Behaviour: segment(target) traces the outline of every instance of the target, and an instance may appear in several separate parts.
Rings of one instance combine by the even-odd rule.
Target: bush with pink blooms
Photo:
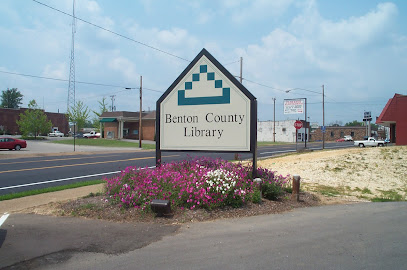
[[[144,210],[150,210],[150,202],[154,199],[170,200],[172,207],[176,207],[193,209],[198,208],[212,209],[225,206],[240,207],[248,202],[260,203],[261,199],[259,188],[252,178],[252,168],[239,163],[234,163],[219,159],[200,158],[164,164],[154,169],[132,167],[128,167],[117,176],[106,181],[108,199],[113,203],[125,208],[135,207]],[[257,168],[258,176],[263,179],[262,189],[268,199],[276,199],[282,193],[288,178],[276,174],[272,171],[261,168]]]

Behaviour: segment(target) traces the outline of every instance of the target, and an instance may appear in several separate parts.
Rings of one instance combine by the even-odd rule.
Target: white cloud
[[[135,64],[128,59],[120,56],[118,56],[109,61],[108,66],[112,70],[120,72],[127,80],[132,81],[140,75],[136,72],[136,68]]]
[[[335,48],[339,48],[347,50],[355,49],[373,42],[386,35],[386,31],[393,22],[393,18],[397,16],[397,7],[392,3],[386,3],[377,5],[377,9],[361,17],[354,17],[339,22],[325,21],[321,22],[319,29],[319,39],[323,45]]]
[[[97,2],[95,1],[89,1],[85,2],[86,9],[90,12],[93,13],[98,13],[102,10],[101,9]]]
[[[238,5],[231,4],[231,1],[225,1],[223,2],[226,7],[232,9],[232,17],[233,21],[240,23],[249,21],[275,17],[282,16],[291,4],[292,4],[293,0],[277,0],[273,1],[267,0],[254,0],[252,1],[240,1]]]
[[[68,78],[67,74],[69,75],[67,67],[67,63],[66,63],[56,62],[58,63],[51,64],[47,64],[44,68],[43,73],[42,71],[42,76],[53,78],[62,79],[66,79]]]

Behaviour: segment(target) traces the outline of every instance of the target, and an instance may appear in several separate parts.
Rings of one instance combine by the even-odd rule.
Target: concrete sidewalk
[[[89,195],[91,193],[97,193],[103,191],[104,184],[97,184],[99,185],[94,185],[65,190],[47,193],[24,197],[10,200],[0,201],[0,216],[5,213],[18,213],[23,211],[23,210],[48,204],[48,203],[55,202],[72,200]]]

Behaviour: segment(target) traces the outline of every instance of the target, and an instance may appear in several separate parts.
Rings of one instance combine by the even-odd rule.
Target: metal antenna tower
[[[71,107],[74,107],[75,103],[75,69],[74,44],[75,46],[74,37],[76,32],[76,28],[75,7],[75,0],[73,0],[73,7],[72,34],[71,52],[70,59],[70,71],[69,78],[68,93],[67,108],[67,112],[69,111]]]

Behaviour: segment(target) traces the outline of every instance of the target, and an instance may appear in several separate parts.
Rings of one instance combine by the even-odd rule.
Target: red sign
[[[296,122],[295,120],[294,127],[297,129],[301,129],[303,127],[303,123],[301,121],[297,120]]]

